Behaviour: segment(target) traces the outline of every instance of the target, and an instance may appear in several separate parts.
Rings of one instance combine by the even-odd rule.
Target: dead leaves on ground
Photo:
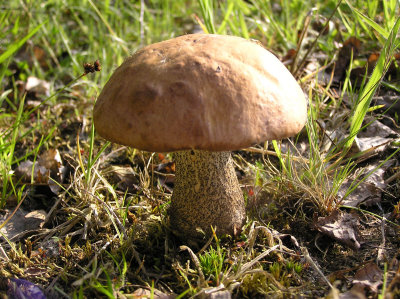
[[[368,262],[357,269],[353,277],[346,276],[345,273],[348,272],[352,272],[352,269],[344,270],[330,275],[330,279],[334,279],[340,276],[340,280],[336,280],[337,284],[343,280],[347,280],[350,282],[351,288],[344,292],[340,293],[338,289],[335,287],[328,296],[327,298],[338,299],[365,299],[371,295],[377,296],[378,292],[378,287],[382,286],[383,280],[383,274],[379,267],[373,262]]]
[[[44,186],[49,188],[51,192],[55,195],[59,193],[66,174],[66,169],[63,165],[60,154],[58,150],[48,150],[40,155],[36,161],[27,160],[20,163],[18,167],[14,170],[14,175],[13,179],[18,183],[28,185],[31,187],[36,186]],[[34,204],[27,204],[26,208],[20,207],[21,202],[16,208],[12,207],[13,200],[8,200],[7,203],[9,207],[3,210],[0,219],[0,230],[3,235],[13,242],[17,242],[22,239],[28,234],[35,232],[43,228],[47,215],[45,211],[41,209],[26,210],[29,206],[36,207],[40,205]],[[20,200],[23,201],[26,195]]]
[[[375,162],[361,169],[356,173],[349,176],[340,187],[337,195],[339,204],[347,206],[356,207],[362,205],[371,206],[374,204],[379,204],[381,201],[383,192],[387,187],[387,183],[385,180],[385,176],[386,172],[397,164],[396,160],[392,159],[381,165]]]
[[[390,219],[398,224],[398,212],[387,213],[387,205],[399,206],[397,193],[391,194],[391,190],[398,189],[399,155],[387,158],[397,150],[400,138],[399,121],[400,101],[398,92],[387,85],[396,84],[397,89],[400,76],[400,53],[395,53],[383,80],[386,84],[382,86],[374,97],[368,115],[363,124],[364,128],[359,132],[351,149],[343,160],[341,166],[352,160],[355,170],[336,186],[329,183],[329,187],[337,187],[335,202],[338,208],[325,217],[314,217],[313,228],[323,235],[330,237],[332,241],[352,249],[355,255],[363,255],[367,246],[376,247],[377,262],[387,261],[387,255],[396,251],[396,244],[388,241],[392,236],[390,231],[398,229],[393,223],[387,224]],[[329,158],[330,152],[343,142],[348,135],[349,121],[352,117],[354,102],[363,79],[371,74],[380,54],[374,49],[367,49],[358,38],[352,37],[340,43],[336,41],[338,47],[337,56],[328,64],[323,53],[315,53],[308,61],[308,65],[304,70],[306,74],[302,81],[307,82],[318,73],[318,82],[314,85],[316,93],[321,94],[317,118],[318,125],[316,131],[321,133],[318,146],[322,149],[321,153],[322,159]],[[330,298],[374,298],[382,292],[383,278],[382,264],[370,262],[355,270],[354,277],[344,279],[351,284],[351,289],[343,289]],[[387,284],[386,298],[395,298],[399,295],[400,277],[398,268],[392,267]],[[370,216],[338,209],[340,205],[356,208],[363,207],[379,215]],[[287,64],[291,64],[297,53],[292,49],[281,59]],[[343,93],[342,88],[348,74],[352,93]],[[366,230],[377,235],[367,240],[363,238],[366,234]],[[318,66],[318,61],[324,63],[324,67]],[[335,160],[328,160],[327,167]],[[371,248],[368,253],[376,255]],[[379,258],[384,250],[384,259]],[[314,243],[318,248],[318,239]],[[390,225],[389,229],[385,224]]]
[[[350,71],[350,78],[354,86],[360,85],[363,80],[364,76],[371,74],[375,66],[380,55],[379,51],[364,50],[362,41],[354,36],[351,36],[343,42],[339,49],[336,61],[334,61],[333,74],[333,82],[337,84],[342,84],[345,79],[350,64],[356,65],[360,65],[362,66],[353,67]],[[395,81],[399,79],[400,75],[400,70],[399,66],[400,58],[400,51],[399,53],[395,53],[386,73],[385,78],[391,81]],[[328,73],[332,71],[328,69]]]
[[[337,210],[326,217],[320,217],[315,221],[314,227],[320,232],[329,236],[335,240],[346,245],[355,250],[358,250],[360,247],[360,241],[358,228],[359,224],[358,216],[348,213]]]
[[[0,217],[0,224],[5,223],[4,227],[1,228],[0,231],[8,239],[14,242],[17,242],[23,239],[26,235],[37,231],[43,227],[44,222],[47,215],[45,211],[41,210],[37,210],[29,212],[19,208],[13,215],[11,211],[6,209],[4,215]]]
[[[374,263],[372,262],[367,264],[363,267],[358,270],[355,275],[352,281],[353,286],[351,290],[360,293],[364,293],[368,290],[374,294],[378,294],[378,288],[383,282],[383,274],[379,267]]]
[[[21,162],[14,172],[15,180],[22,184],[46,185],[50,188],[53,193],[58,194],[61,188],[60,186],[64,180],[66,175],[67,169],[63,164],[59,151],[55,149],[51,149],[46,151],[38,157],[37,161],[28,160]]]

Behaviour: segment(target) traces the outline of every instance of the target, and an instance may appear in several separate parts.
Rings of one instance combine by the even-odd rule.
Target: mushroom
[[[195,239],[211,233],[211,226],[216,228],[218,234],[238,235],[245,220],[245,204],[234,168],[230,152],[269,140],[285,138],[298,133],[305,124],[307,113],[307,104],[302,90],[288,70],[280,61],[257,42],[237,37],[206,34],[190,34],[146,46],[124,61],[114,72],[100,93],[94,108],[94,122],[97,132],[103,137],[113,142],[152,152],[172,152],[176,165],[176,178],[169,210],[170,226],[175,233],[190,239]]]

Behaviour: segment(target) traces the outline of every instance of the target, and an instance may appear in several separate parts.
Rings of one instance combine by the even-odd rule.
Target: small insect
[[[83,65],[85,73],[85,74],[92,73],[96,72],[101,70],[101,65],[98,59],[92,63],[84,63]]]

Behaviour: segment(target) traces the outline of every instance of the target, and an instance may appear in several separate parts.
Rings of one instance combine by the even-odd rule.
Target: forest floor
[[[193,296],[208,298],[400,298],[400,102],[399,1],[347,1],[319,0],[312,4],[305,1],[206,1],[76,1],[63,1],[10,1],[0,9],[0,278],[0,295],[14,298],[89,298],[184,298]],[[175,237],[168,224],[168,210],[174,183],[175,163],[171,153],[151,153],[107,142],[96,134],[92,121],[92,110],[97,97],[113,71],[128,56],[145,45],[199,30],[256,39],[279,58],[297,79],[309,101],[307,126],[296,137],[258,145],[232,153],[235,167],[246,202],[247,221],[239,237],[213,235],[197,247]],[[101,65],[94,73],[87,72],[97,59]]]

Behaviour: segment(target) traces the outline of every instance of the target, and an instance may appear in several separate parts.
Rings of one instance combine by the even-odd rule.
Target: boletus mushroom
[[[291,74],[279,60],[257,42],[237,37],[206,34],[190,34],[146,46],[125,60],[114,72],[100,93],[94,108],[94,122],[97,132],[103,137],[113,142],[152,152],[172,152],[176,165],[176,175],[169,215],[171,229],[179,235],[192,239],[211,234],[211,226],[215,227],[218,234],[238,234],[245,220],[245,206],[243,197],[233,165],[230,151],[244,148],[260,142],[292,136],[300,131],[305,124],[307,113],[307,105],[303,92]]]

